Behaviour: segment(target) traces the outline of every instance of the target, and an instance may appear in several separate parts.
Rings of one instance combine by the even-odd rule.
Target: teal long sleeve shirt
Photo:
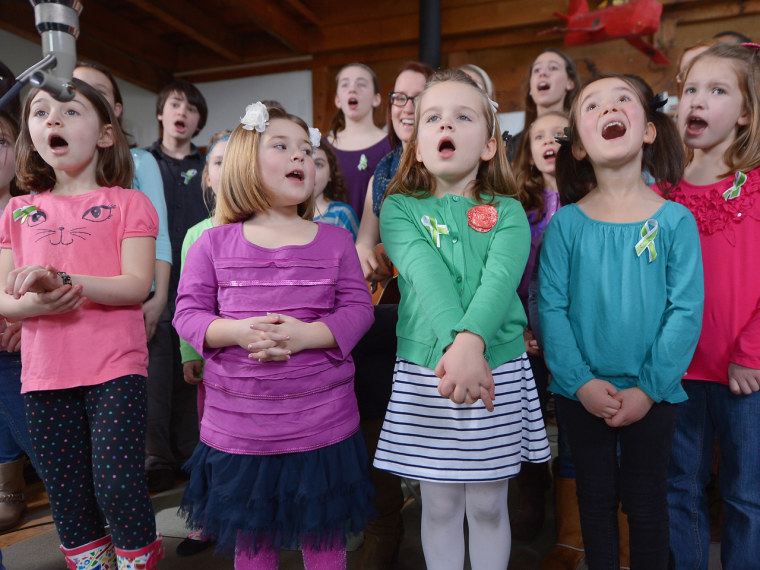
[[[434,368],[459,331],[469,331],[480,336],[485,342],[485,357],[492,369],[524,353],[523,331],[527,317],[515,291],[524,271],[530,247],[530,232],[527,218],[519,201],[498,196],[490,206],[479,205],[475,200],[449,194],[441,198],[432,197],[420,198],[396,194],[384,199],[380,215],[380,234],[387,253],[398,270],[401,296],[397,329],[399,357],[428,368]],[[468,214],[474,207],[488,213],[494,225],[486,231],[479,231],[470,224]]]
[[[576,391],[590,379],[597,378],[609,381],[619,390],[638,386],[655,401],[676,403],[687,399],[680,382],[693,355],[701,328],[704,293],[700,241],[695,219],[686,208],[673,202],[665,202],[650,219],[657,222],[657,233],[653,241],[655,257],[650,261],[650,248],[637,255],[636,246],[642,239],[643,221],[632,223],[609,223],[591,219],[575,204],[565,206],[556,213],[546,230],[540,259],[538,307],[547,363],[552,373],[551,391],[577,401]]]

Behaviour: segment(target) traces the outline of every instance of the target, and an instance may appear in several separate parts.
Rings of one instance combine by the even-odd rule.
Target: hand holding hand
[[[605,418],[605,422],[611,427],[620,427],[630,425],[643,418],[650,410],[654,402],[644,391],[637,387],[631,387],[617,392],[613,397],[621,403],[621,407],[615,415],[610,418]]]
[[[609,382],[604,380],[593,378],[585,383],[577,390],[576,395],[588,412],[595,416],[606,419],[615,415],[621,407],[621,402],[613,397],[619,391]]]
[[[183,363],[183,376],[185,382],[192,385],[196,385],[202,382],[203,360],[193,360]]]
[[[82,285],[63,285],[49,292],[39,293],[33,296],[35,307],[34,316],[50,314],[59,314],[71,311],[80,307],[88,299],[82,295]]]
[[[729,388],[731,392],[738,395],[741,394],[747,395],[760,390],[760,370],[746,367],[730,362],[728,369]]]
[[[494,410],[495,386],[490,367],[483,354],[484,346],[483,341],[478,335],[465,331],[459,333],[444,355],[439,361],[435,369],[435,374],[441,379],[438,388],[440,394],[458,404],[474,404],[478,399],[482,400],[486,408],[490,413]]]
[[[5,292],[13,296],[18,299],[27,292],[42,293],[49,292],[61,287],[62,283],[61,279],[57,274],[57,270],[53,267],[49,265],[45,267],[37,265],[29,265],[16,268],[10,271],[8,275]]]

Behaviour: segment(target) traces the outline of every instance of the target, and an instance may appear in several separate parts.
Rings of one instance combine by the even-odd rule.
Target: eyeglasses
[[[408,101],[411,101],[414,106],[414,97],[408,96],[407,94],[400,92],[391,92],[389,95],[390,103],[395,106],[404,107]]]

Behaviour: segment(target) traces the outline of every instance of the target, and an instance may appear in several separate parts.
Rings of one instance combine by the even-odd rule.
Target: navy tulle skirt
[[[201,442],[184,468],[191,473],[180,508],[191,528],[203,528],[204,534],[217,540],[217,551],[230,555],[234,554],[236,544],[243,544],[251,555],[262,548],[278,550],[282,547],[307,547],[321,550],[344,544],[346,533],[362,531],[368,517],[374,513],[371,501],[374,491],[368,475],[368,458],[361,434],[357,433],[344,441],[313,451],[274,455],[236,455],[217,450]],[[243,540],[238,541],[239,532]]]

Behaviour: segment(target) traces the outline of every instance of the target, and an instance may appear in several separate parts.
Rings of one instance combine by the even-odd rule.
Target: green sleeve
[[[203,228],[199,228],[197,225],[190,228],[187,232],[183,241],[181,252],[181,272],[184,270],[185,260],[189,249],[197,240],[203,232]],[[180,337],[180,351],[182,364],[195,360],[204,360],[190,344]]]
[[[432,332],[438,340],[439,347],[446,347],[452,343],[455,337],[454,328],[464,315],[462,303],[448,268],[435,246],[414,212],[414,208],[407,205],[407,201],[418,201],[415,197],[392,195],[384,200],[380,217],[380,233],[386,252],[401,276],[413,289],[418,303],[429,320]]]

